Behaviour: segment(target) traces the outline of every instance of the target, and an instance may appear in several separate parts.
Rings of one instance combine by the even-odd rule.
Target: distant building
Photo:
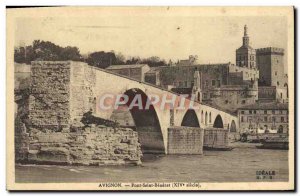
[[[181,60],[177,63],[177,66],[188,66],[195,65],[197,64],[198,56],[196,55],[191,55],[190,54],[189,59]]]
[[[145,73],[145,77],[144,81],[148,83],[149,83],[159,86],[161,85],[160,80],[159,74],[160,68],[158,67],[151,67],[149,71]]]
[[[286,73],[285,75],[284,66],[284,49],[280,48],[269,47],[267,48],[261,48],[256,50],[256,59],[258,68],[260,72],[259,82],[259,86],[272,86],[276,87],[276,99],[281,102],[288,102],[288,78]]]
[[[273,102],[269,103],[254,103],[256,104],[240,107],[238,110],[238,115],[240,132],[242,132],[250,130],[262,129],[266,131],[267,133],[269,129],[276,130],[277,130],[278,133],[287,133],[288,131],[288,121],[289,123],[288,114],[288,104],[285,104],[276,102]]]
[[[151,68],[150,71],[145,74],[145,81],[180,94],[185,94],[190,95],[195,94],[198,102],[199,101],[217,106],[231,112],[236,112],[237,108],[243,105],[252,104],[258,99],[257,84],[259,73],[257,69],[249,69],[245,67],[240,67],[227,63],[223,64],[201,64],[190,66],[167,66]],[[199,83],[196,89],[196,83]]]
[[[135,79],[139,81],[144,81],[145,75],[145,73],[149,71],[150,69],[150,67],[146,64],[132,64],[128,65],[112,65],[106,68],[106,70],[111,71],[115,73],[129,77]]]

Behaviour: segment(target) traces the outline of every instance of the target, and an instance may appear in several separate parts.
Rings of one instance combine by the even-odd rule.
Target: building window
[[[272,118],[273,127],[275,125],[276,119],[277,118],[273,117]]]
[[[254,110],[254,114],[256,114],[256,110]]]
[[[225,104],[228,104],[228,100],[225,100]]]
[[[208,87],[208,80],[205,81],[205,86]]]
[[[282,110],[281,111],[280,109],[279,114],[282,114]]]
[[[275,71],[275,76],[277,76],[277,71]]]
[[[264,110],[264,114],[267,114],[267,110]]]
[[[264,122],[267,122],[267,119],[269,118],[265,117],[264,118]]]
[[[281,117],[281,122],[284,122],[284,117]]]
[[[244,111],[241,111],[241,114],[244,114]]]
[[[182,87],[182,82],[179,82],[179,87]]]
[[[213,98],[213,93],[210,93],[210,98]]]
[[[248,121],[251,125],[252,123],[252,117],[248,117]]]
[[[272,114],[275,114],[275,110],[272,110]]]
[[[212,80],[212,86],[215,86],[215,80]]]
[[[280,95],[281,100],[283,96],[281,92]]]
[[[244,122],[244,118],[245,117],[241,116],[241,122]]]
[[[249,114],[252,114],[252,110],[249,110]]]
[[[278,80],[277,82],[277,86],[281,85],[280,84]]]
[[[185,81],[185,87],[188,87],[188,83],[189,82]]]
[[[278,133],[283,133],[283,126],[281,124],[278,128]]]
[[[242,100],[242,104],[245,104],[247,102],[244,100]]]

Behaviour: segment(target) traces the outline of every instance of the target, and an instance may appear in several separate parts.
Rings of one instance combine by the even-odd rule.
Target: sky
[[[270,47],[270,46],[283,48],[287,53],[287,21],[285,17],[281,16],[218,16],[214,17],[198,16],[190,16],[146,15],[136,16],[130,15],[101,16],[93,17],[77,16],[79,17],[61,17],[57,16],[45,17],[30,17],[18,19],[16,23],[15,42],[17,46],[21,44],[30,45],[34,40],[38,39],[52,42],[61,46],[77,46],[82,54],[86,54],[96,51],[113,51],[124,54],[126,57],[135,56],[145,57],[156,56],[167,60],[187,59],[189,55],[198,55],[198,63],[235,63],[235,52],[242,44],[244,25],[247,24],[248,28],[248,34],[250,38],[250,44],[253,48]]]

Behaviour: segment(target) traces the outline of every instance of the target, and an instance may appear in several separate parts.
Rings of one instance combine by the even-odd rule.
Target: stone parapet
[[[275,54],[280,55],[284,55],[284,49],[280,48],[270,47],[266,47],[268,48],[262,48],[256,49],[256,53],[258,56],[261,55]]]

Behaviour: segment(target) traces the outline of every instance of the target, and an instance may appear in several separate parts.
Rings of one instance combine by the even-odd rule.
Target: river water
[[[204,151],[204,155],[166,155],[162,156],[154,155],[145,155],[142,166],[63,166],[31,165],[16,165],[16,182],[36,182],[40,183],[53,182],[140,182],[246,182],[269,181],[288,181],[288,150],[279,150],[257,149],[253,147],[241,147],[236,148],[231,151]],[[261,170],[268,171],[276,171],[272,179],[257,179],[256,172]]]

